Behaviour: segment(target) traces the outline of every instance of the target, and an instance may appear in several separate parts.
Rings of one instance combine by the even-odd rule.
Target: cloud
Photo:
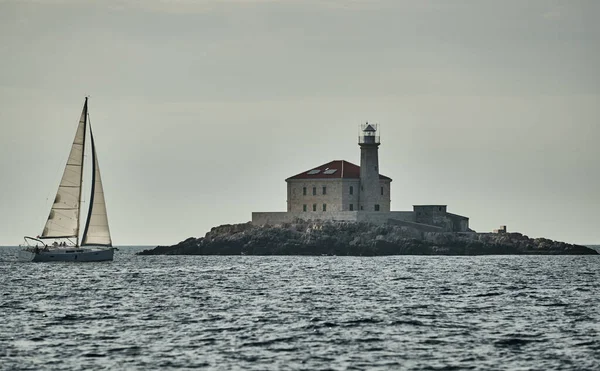
[[[561,6],[559,6],[547,10],[543,13],[542,14],[542,18],[546,19],[550,21],[556,21],[563,18],[565,15],[565,8]]]
[[[80,7],[87,6],[102,7],[114,10],[126,10],[130,9],[161,13],[173,13],[177,14],[196,13],[202,13],[216,9],[227,7],[259,6],[268,4],[311,5],[316,7],[334,9],[359,10],[368,8],[379,9],[386,3],[393,4],[390,0],[90,0],[83,2],[80,0],[0,0],[0,6],[4,4],[52,6],[75,6]]]
[[[542,14],[542,17],[545,19],[552,21],[561,19],[563,17],[563,13],[561,9],[560,8],[556,8],[547,11]]]

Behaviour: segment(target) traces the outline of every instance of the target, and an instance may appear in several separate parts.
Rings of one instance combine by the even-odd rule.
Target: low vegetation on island
[[[154,249],[141,251],[138,255],[323,255],[356,256],[413,255],[499,255],[503,254],[556,255],[593,255],[599,253],[587,247],[549,240],[544,238],[531,238],[519,233],[491,233],[423,232],[411,227],[388,225],[376,225],[368,223],[338,222],[314,222],[298,221],[274,226],[257,226],[250,223],[218,226],[213,228],[202,238],[189,238],[173,246],[158,246]]]

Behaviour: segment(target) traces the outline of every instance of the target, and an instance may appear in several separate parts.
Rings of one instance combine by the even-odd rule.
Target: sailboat
[[[114,253],[108,221],[103,188],[95,145],[89,118],[88,107],[88,100],[86,96],[83,109],[62,178],[42,234],[35,237],[24,236],[25,243],[19,253],[20,260],[38,262],[62,261],[85,262],[112,261]],[[91,166],[91,193],[86,221],[81,239],[79,238],[81,223],[82,200],[84,165],[84,157],[88,132],[90,140],[92,157]]]

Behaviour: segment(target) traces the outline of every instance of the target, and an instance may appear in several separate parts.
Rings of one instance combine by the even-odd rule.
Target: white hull
[[[78,248],[68,247],[63,248],[50,248],[46,250],[41,249],[36,251],[34,248],[28,248],[19,251],[19,260],[31,262],[89,262],[112,261],[114,254],[114,248],[94,247]]]

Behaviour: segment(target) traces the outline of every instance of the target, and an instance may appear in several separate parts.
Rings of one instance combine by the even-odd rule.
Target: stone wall
[[[361,222],[368,222],[376,224],[387,224],[390,219],[401,220],[401,221],[414,222],[414,213],[398,211],[390,212],[369,212],[347,211],[340,211],[336,212],[252,212],[252,224],[259,225],[273,225],[292,222],[298,219],[305,220],[325,220],[338,221]]]
[[[276,225],[284,223],[291,223],[298,219],[305,220],[319,220],[342,221],[356,222],[358,212],[354,211],[340,211],[336,212],[252,212],[252,224],[257,225]]]
[[[450,213],[448,213],[446,205],[415,205],[414,208],[416,222],[421,224],[432,225],[440,227],[449,232],[465,232],[469,231],[469,219],[463,216]]]
[[[344,183],[342,197],[342,211],[350,211],[350,205],[352,205],[352,211],[359,211],[359,201],[360,183],[360,179],[344,179],[343,181]],[[352,186],[352,195],[350,192]]]
[[[287,184],[288,190],[287,210],[292,213],[299,212],[304,212],[304,204],[307,212],[313,212],[313,205],[316,205],[316,212],[323,212],[323,205],[326,205],[326,211],[331,212],[346,211],[348,206],[343,203],[343,195],[348,192],[349,184],[342,179],[317,179],[303,180],[288,180]],[[358,195],[357,187],[355,184],[356,194]],[[323,187],[327,191],[323,195]],[[304,193],[304,188],[306,188],[306,196]],[[313,189],[316,191],[313,195]]]
[[[335,179],[287,180],[287,192],[288,196],[287,205],[288,212],[303,212],[305,204],[308,212],[313,212],[313,205],[316,205],[316,212],[322,212],[324,203],[326,206],[326,211],[336,212],[341,211],[360,211],[359,206],[359,199],[361,192],[359,179],[345,179],[340,178]],[[380,212],[390,212],[390,203],[391,185],[389,180],[380,180],[377,189],[377,202],[380,206]],[[326,193],[323,195],[323,187],[326,187]],[[313,195],[313,187],[317,193]],[[306,188],[306,196],[304,193],[304,188]],[[374,211],[374,207],[373,209],[364,211]],[[352,194],[349,192],[352,187]],[[381,190],[383,187],[383,195]]]
[[[368,212],[365,211],[358,213],[357,220],[361,222],[368,222],[376,224],[387,224],[389,219],[403,220],[404,221],[414,222],[414,213],[410,211],[403,211],[381,212]]]
[[[448,213],[440,213],[432,217],[433,223],[420,222],[416,213],[411,211],[372,212],[360,211],[329,211],[325,212],[319,211],[315,212],[309,211],[305,212],[301,211],[297,212],[252,212],[252,223],[256,225],[274,225],[293,222],[298,219],[306,221],[315,220],[321,220],[359,222],[367,222],[381,225],[390,224],[410,226],[424,231],[469,232],[468,218],[459,215]]]
[[[422,232],[444,232],[444,229],[440,227],[429,225],[423,224],[407,221],[395,219],[389,219],[388,224],[392,225],[403,226],[416,229]]]
[[[385,212],[391,212],[391,181],[389,180],[380,179],[380,186],[379,193],[380,191],[379,199],[380,211]],[[383,193],[382,191],[383,188]]]
[[[432,225],[438,225],[435,223],[443,224],[444,220],[439,218],[443,217],[446,213],[446,209],[447,209],[445,205],[414,205],[414,211],[416,215],[416,222],[418,223]]]
[[[463,216],[450,213],[447,213],[446,215],[448,219],[452,222],[452,231],[457,232],[468,232],[469,230],[469,218]]]

